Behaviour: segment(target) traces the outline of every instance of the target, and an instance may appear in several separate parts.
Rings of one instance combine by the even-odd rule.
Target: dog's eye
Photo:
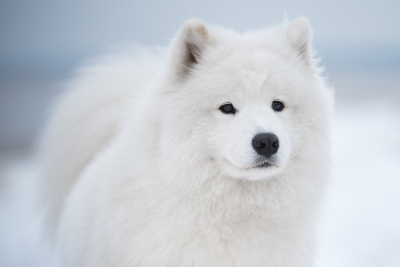
[[[225,104],[219,107],[219,109],[222,113],[227,114],[235,114],[236,112],[236,110],[232,104],[228,103],[229,104]]]
[[[284,108],[284,104],[282,102],[278,101],[273,101],[272,104],[272,108],[274,111],[278,111],[279,112],[283,110]]]

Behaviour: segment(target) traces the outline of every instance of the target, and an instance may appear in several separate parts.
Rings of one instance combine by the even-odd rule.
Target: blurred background
[[[0,5],[0,266],[45,266],[46,253],[37,246],[36,225],[28,215],[31,210],[18,194],[21,188],[17,183],[24,177],[29,176],[29,161],[35,142],[46,119],[49,106],[62,89],[61,85],[71,77],[74,70],[81,62],[108,51],[113,46],[133,42],[151,46],[165,46],[186,19],[197,17],[208,23],[220,25],[241,32],[259,29],[281,22],[286,12],[291,19],[301,16],[308,17],[314,31],[314,46],[323,60],[330,83],[336,89],[336,111],[334,127],[334,174],[328,191],[320,231],[317,266],[400,266],[400,27],[400,1],[390,0],[374,1],[370,0],[302,1],[238,0],[168,1],[157,0],[137,1],[99,1],[1,0]]]

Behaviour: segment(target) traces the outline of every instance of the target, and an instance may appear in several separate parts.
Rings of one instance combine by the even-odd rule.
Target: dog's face
[[[302,150],[304,154],[309,150],[307,146],[312,145],[312,122],[323,103],[316,104],[312,102],[318,100],[320,89],[308,54],[308,25],[303,21],[272,33],[270,38],[260,38],[260,33],[248,36],[240,36],[232,33],[226,38],[211,37],[204,25],[197,21],[191,21],[183,30],[183,45],[177,47],[182,54],[176,53],[177,61],[175,68],[179,90],[175,92],[174,106],[177,110],[175,119],[181,121],[170,125],[182,125],[174,131],[182,130],[181,140],[193,147],[193,153],[199,153],[209,160],[215,162],[223,175],[239,179],[254,180],[266,179],[284,171],[289,158],[294,157]],[[279,38],[298,38],[282,45]],[[306,36],[288,36],[291,27],[296,31],[293,35],[301,33]],[[288,46],[278,50],[279,45]]]

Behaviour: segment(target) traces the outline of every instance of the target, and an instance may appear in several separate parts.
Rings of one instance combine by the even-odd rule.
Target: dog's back
[[[39,159],[41,166],[41,175],[43,183],[43,200],[46,206],[46,214],[49,224],[49,229],[55,230],[57,224],[62,211],[65,199],[81,173],[87,165],[115,136],[131,106],[135,105],[135,101],[142,88],[157,75],[156,71],[160,60],[150,51],[142,49],[137,49],[133,56],[126,53],[119,56],[105,57],[91,67],[87,67],[81,70],[79,75],[69,84],[68,89],[60,98],[51,113],[51,118],[44,132],[40,145]]]

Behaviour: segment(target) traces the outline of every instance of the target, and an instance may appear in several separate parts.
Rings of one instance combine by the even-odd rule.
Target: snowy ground
[[[324,213],[324,223],[321,230],[320,263],[316,266],[323,267],[330,267],[345,266],[358,267],[377,266],[396,267],[400,266],[400,136],[400,111],[399,107],[379,105],[375,106],[364,105],[360,106],[339,106],[336,114],[334,137],[334,176],[327,197],[327,203]]]
[[[318,267],[359,266],[370,267],[374,266],[400,267],[400,100],[399,96],[400,84],[398,74],[388,79],[383,75],[378,79],[366,80],[361,77],[352,79],[334,78],[334,85],[341,88],[338,92],[338,99],[334,127],[334,175],[326,196],[326,204],[323,212],[320,236]],[[32,168],[24,153],[12,153],[8,152],[0,153],[0,266],[46,266],[48,252],[38,244],[38,222],[33,215],[30,198],[32,184],[23,180],[31,178]],[[7,185],[6,176],[12,177],[11,191]]]

